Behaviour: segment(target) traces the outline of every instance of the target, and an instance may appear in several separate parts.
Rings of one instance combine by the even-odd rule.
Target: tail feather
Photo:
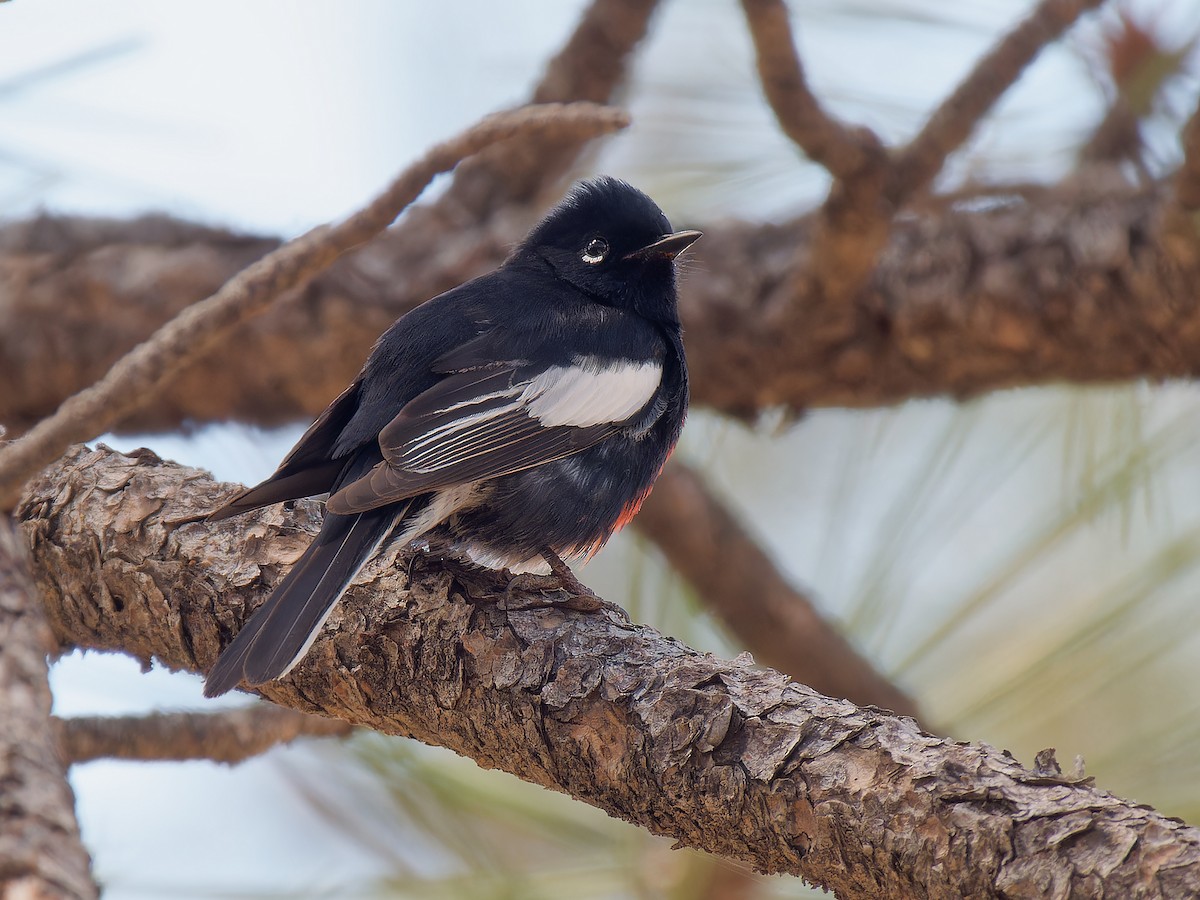
[[[205,696],[214,697],[227,692],[244,680],[252,686],[276,679],[286,674],[308,650],[320,629],[350,582],[408,510],[409,504],[399,504],[348,516],[327,514],[320,533],[264,605],[256,612],[220,656],[207,677],[204,690]]]
[[[346,465],[344,460],[334,460],[327,463],[284,476],[275,475],[261,484],[243,491],[206,517],[208,522],[219,521],[260,507],[287,500],[318,495],[329,491]]]

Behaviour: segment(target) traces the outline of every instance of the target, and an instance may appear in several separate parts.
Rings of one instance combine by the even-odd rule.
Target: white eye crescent
[[[584,262],[595,265],[603,261],[606,257],[609,251],[609,244],[602,238],[596,237],[589,241],[584,249],[581,257]]]

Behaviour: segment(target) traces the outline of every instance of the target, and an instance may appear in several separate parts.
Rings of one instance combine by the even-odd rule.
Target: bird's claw
[[[557,607],[588,613],[604,610],[611,612],[626,623],[630,622],[629,616],[623,608],[616,604],[601,598],[580,582],[568,569],[565,578],[561,572],[544,575],[529,573],[518,574],[511,578],[500,603],[501,608],[507,610],[518,610],[548,607]],[[566,594],[561,599],[545,596],[549,594]],[[540,599],[530,599],[529,594],[540,594]],[[525,595],[518,599],[517,594]]]

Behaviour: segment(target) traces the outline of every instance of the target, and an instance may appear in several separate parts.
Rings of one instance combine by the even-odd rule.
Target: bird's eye
[[[584,249],[582,256],[583,261],[590,264],[597,264],[603,261],[609,252],[609,244],[602,238],[597,237],[590,240]]]

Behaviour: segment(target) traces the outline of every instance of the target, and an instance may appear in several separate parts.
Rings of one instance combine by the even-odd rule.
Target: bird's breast
[[[451,530],[477,547],[476,559],[486,555],[478,548],[488,548],[492,558],[514,560],[534,557],[546,546],[565,557],[588,556],[631,519],[647,495],[673,446],[660,442],[651,434],[639,440],[631,436],[617,435],[596,446],[563,459],[489,481],[487,496],[476,505],[458,512]]]

